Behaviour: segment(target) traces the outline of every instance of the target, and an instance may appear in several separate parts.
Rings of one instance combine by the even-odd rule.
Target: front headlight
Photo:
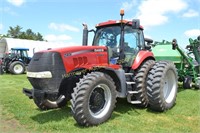
[[[52,78],[52,73],[49,71],[44,71],[42,72],[27,72],[27,77],[34,78]]]

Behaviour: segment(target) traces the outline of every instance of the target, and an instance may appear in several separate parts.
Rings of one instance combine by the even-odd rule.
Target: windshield
[[[112,47],[120,45],[119,44],[120,35],[121,29],[120,31],[120,26],[114,26],[110,27],[105,27],[97,30],[94,40],[94,45],[101,46],[108,46]]]
[[[120,43],[121,27],[119,26],[111,26],[109,27],[105,27],[97,30],[96,34],[95,35],[93,45],[100,46],[108,46],[112,48],[115,47],[119,47]],[[135,49],[139,49],[136,47],[143,47],[140,45],[143,45],[143,42],[139,42],[141,35],[143,36],[143,34],[140,34],[140,30],[136,29],[134,29],[130,26],[125,26],[124,31],[124,43],[125,47],[128,46]]]
[[[21,58],[24,57],[28,57],[28,55],[27,50],[12,50],[11,53],[11,58],[13,56],[17,56]]]

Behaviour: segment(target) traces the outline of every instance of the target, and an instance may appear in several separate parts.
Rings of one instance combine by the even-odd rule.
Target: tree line
[[[32,40],[44,41],[44,39],[42,35],[43,34],[41,34],[38,32],[36,33],[31,30],[33,29],[28,29],[24,31],[22,31],[23,28],[18,25],[14,27],[11,27],[10,25],[8,32],[7,30],[7,34],[5,35],[0,34],[0,38],[6,37],[11,38],[25,39]]]

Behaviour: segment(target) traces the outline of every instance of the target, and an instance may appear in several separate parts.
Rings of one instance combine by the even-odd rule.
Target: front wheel
[[[149,73],[148,77],[147,86],[147,93],[149,101],[150,107],[153,110],[160,111],[164,111],[173,107],[175,103],[176,99],[178,85],[176,68],[172,62],[165,61],[161,61],[159,62],[158,62],[154,65]]]
[[[111,77],[108,75],[104,73],[100,72],[93,72],[88,74],[82,78],[74,89],[74,91],[72,94],[71,105],[73,116],[79,125],[88,126],[97,125],[106,121],[110,118],[116,103],[116,87]]]

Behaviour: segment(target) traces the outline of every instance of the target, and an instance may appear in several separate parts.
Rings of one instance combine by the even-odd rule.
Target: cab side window
[[[136,54],[137,50],[138,51],[137,47],[138,43],[138,33],[134,31],[135,30],[130,27],[128,27],[126,28],[125,29],[124,42],[125,52],[127,52],[131,53]]]
[[[136,55],[139,50],[137,46],[138,46],[138,41],[139,41],[138,37],[138,33],[137,31],[133,31],[135,30],[131,27],[125,27],[124,42],[124,46],[125,62],[125,66],[130,67],[132,66],[134,60]]]

